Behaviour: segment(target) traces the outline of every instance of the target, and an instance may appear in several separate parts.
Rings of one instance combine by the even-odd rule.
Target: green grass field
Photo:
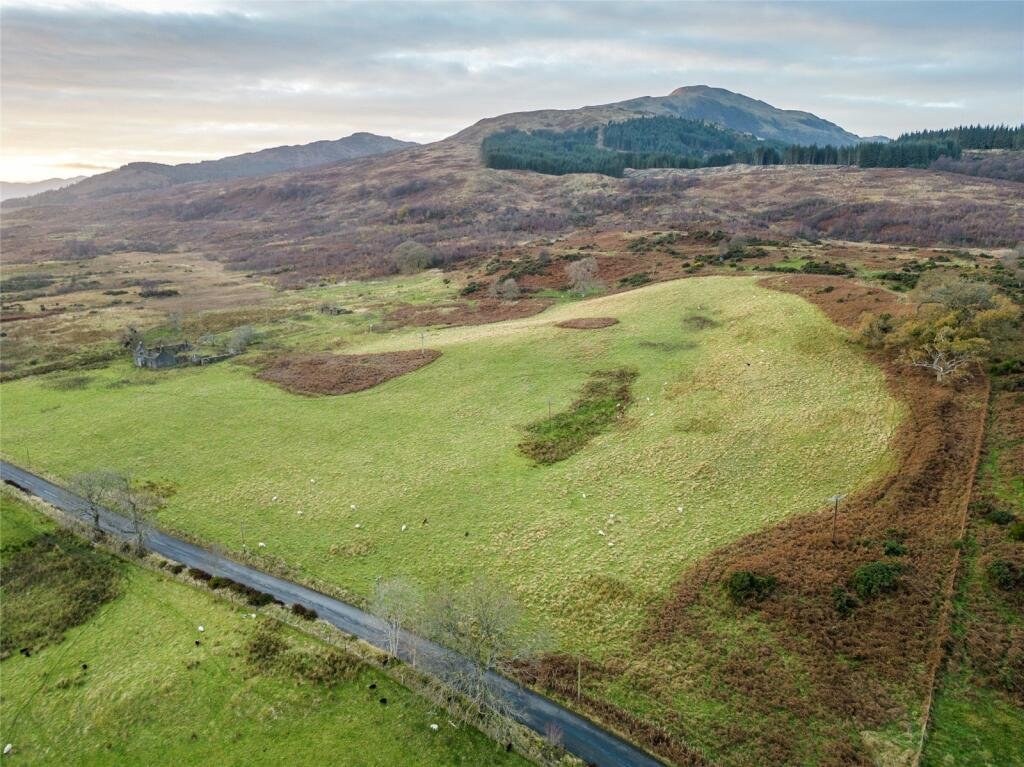
[[[30,765],[321,765],[518,765],[527,764],[475,730],[449,721],[449,716],[376,671],[365,667],[352,678],[331,686],[298,680],[285,674],[255,672],[247,665],[243,650],[256,625],[246,611],[150,571],[126,566],[121,596],[108,603],[88,622],[68,631],[63,641],[25,657],[15,654],[0,665],[0,742],[15,747],[4,763]],[[5,496],[0,496],[0,533],[5,550],[14,539],[29,540],[52,527],[34,512]],[[320,643],[289,631],[285,636],[295,648],[316,650]]]
[[[175,487],[158,522],[229,548],[286,561],[305,573],[366,596],[376,577],[406,576],[429,585],[487,575],[507,585],[559,645],[603,656],[622,646],[684,566],[727,542],[791,515],[814,511],[834,492],[851,492],[891,467],[887,445],[901,414],[878,369],[869,364],[819,311],[798,297],[759,288],[752,278],[715,277],[656,284],[637,290],[554,307],[535,317],[489,325],[428,331],[425,344],[444,353],[431,365],[370,390],[338,397],[309,398],[291,394],[254,378],[252,367],[239,362],[161,372],[135,371],[126,362],[91,372],[84,388],[61,390],[45,377],[3,384],[4,456],[58,478],[96,467],[111,467]],[[639,371],[625,419],[563,462],[537,467],[517,449],[529,424],[573,403],[591,372],[626,365]],[[419,348],[419,328],[384,335],[365,332],[366,318],[358,316],[305,319],[291,328],[287,346],[325,349],[333,339],[353,353]],[[621,324],[593,331],[558,329],[553,322],[581,316],[616,316]],[[440,286],[419,281],[407,296],[434,295]],[[321,299],[355,288],[321,290]],[[702,330],[695,314],[714,321]]]

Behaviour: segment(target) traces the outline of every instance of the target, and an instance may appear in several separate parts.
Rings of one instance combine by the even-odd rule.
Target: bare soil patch
[[[556,326],[561,328],[578,329],[599,329],[609,327],[619,323],[618,318],[604,317],[596,317],[592,318],[582,318],[572,319],[557,323]]]
[[[528,317],[539,313],[553,304],[552,300],[531,298],[508,302],[488,298],[473,302],[467,301],[442,304],[416,305],[407,305],[394,310],[385,318],[385,322],[398,326],[432,326],[436,325],[463,326],[484,324]]]
[[[364,390],[423,367],[441,356],[441,352],[432,348],[421,351],[404,351],[373,354],[337,355],[328,353],[308,354],[291,354],[275,358],[258,374],[259,378],[277,385],[293,393],[311,395],[334,395],[350,393]]]

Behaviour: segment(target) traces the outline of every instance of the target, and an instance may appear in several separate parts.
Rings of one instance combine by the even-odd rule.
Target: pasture
[[[1,741],[14,747],[4,763],[32,765],[171,765],[194,764],[245,765],[319,765],[329,753],[330,763],[341,765],[521,765],[527,763],[462,723],[450,723],[449,716],[380,673],[363,666],[332,683],[297,678],[285,670],[254,668],[247,657],[257,623],[248,611],[150,571],[124,565],[120,595],[79,626],[68,629],[62,641],[24,656],[16,653],[3,661],[3,692],[0,698]],[[52,530],[51,523],[6,494],[0,496],[0,534],[4,536],[5,563],[15,540],[24,554],[32,555],[30,531],[36,537]],[[325,650],[320,643],[289,630],[281,633],[290,653],[314,660]],[[18,629],[6,614],[4,632]],[[50,609],[44,598],[36,609]]]
[[[556,646],[604,658],[622,648],[682,569],[725,543],[790,516],[819,509],[834,492],[852,492],[891,468],[889,443],[902,409],[887,391],[881,371],[869,363],[822,313],[798,297],[759,287],[753,278],[712,277],[654,284],[638,290],[557,305],[533,317],[478,326],[371,333],[363,314],[296,321],[284,342],[289,348],[367,353],[427,348],[442,352],[434,363],[373,388],[340,396],[295,395],[256,378],[253,356],[205,368],[139,372],[122,361],[82,375],[70,386],[62,373],[2,384],[5,458],[61,479],[97,467],[117,468],[168,490],[158,524],[251,556],[289,564],[305,577],[330,582],[357,598],[368,596],[377,577],[405,576],[429,587],[485,575],[507,585]],[[593,372],[626,367],[638,371],[624,415],[565,460],[538,466],[518,449],[529,425],[570,408]],[[619,324],[596,330],[559,329],[554,323],[582,317],[614,317]],[[324,288],[314,298],[327,301],[334,291]]]

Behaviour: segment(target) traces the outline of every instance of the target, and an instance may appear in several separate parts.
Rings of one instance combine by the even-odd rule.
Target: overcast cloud
[[[271,146],[340,137],[362,129],[418,142],[440,139],[483,117],[513,111],[606,103],[643,95],[662,95],[681,85],[706,84],[728,88],[782,107],[809,110],[863,136],[970,122],[1021,122],[1024,118],[1024,3],[714,3],[441,3],[167,2],[141,0],[129,3],[5,3],[0,13],[2,40],[2,179],[21,180],[95,172],[138,160],[179,162],[208,159]]]

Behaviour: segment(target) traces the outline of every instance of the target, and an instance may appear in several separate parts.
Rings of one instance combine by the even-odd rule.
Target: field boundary
[[[960,529],[956,541],[957,545],[951,570],[942,595],[943,602],[934,639],[933,655],[929,667],[927,683],[928,687],[920,718],[920,737],[909,767],[918,767],[927,741],[928,731],[939,675],[946,658],[945,643],[950,631],[955,593],[963,558],[963,544],[969,517],[969,507],[977,477],[977,472],[984,446],[991,394],[991,379],[985,374],[983,397],[985,401],[969,473],[969,483],[966,488],[961,507]]]

